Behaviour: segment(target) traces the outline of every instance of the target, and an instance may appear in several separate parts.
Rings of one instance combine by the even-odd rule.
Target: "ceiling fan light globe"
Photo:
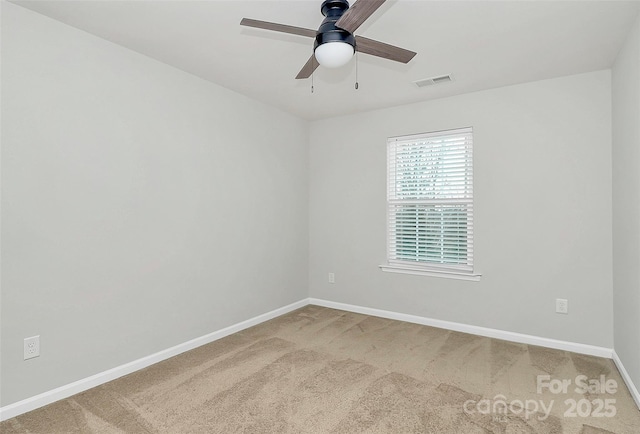
[[[337,68],[346,65],[353,56],[355,51],[353,46],[345,42],[335,41],[337,42],[329,42],[319,45],[315,50],[315,56],[319,64],[328,68]]]

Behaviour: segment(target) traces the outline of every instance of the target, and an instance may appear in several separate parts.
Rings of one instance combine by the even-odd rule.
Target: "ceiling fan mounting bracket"
[[[338,14],[341,16],[343,12],[349,8],[349,2],[346,0],[324,0],[321,6],[321,11],[322,15],[326,17],[330,14]]]

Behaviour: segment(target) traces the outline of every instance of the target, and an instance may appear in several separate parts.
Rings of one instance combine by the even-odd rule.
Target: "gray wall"
[[[612,70],[613,102],[613,255],[614,337],[615,349],[636,386],[640,388],[640,17],[635,25],[617,59]]]
[[[308,207],[307,197],[308,123],[170,67],[7,2],[2,2],[2,208],[1,405],[6,405],[170,347],[307,297]],[[41,335],[41,358],[22,361],[22,338]]]
[[[602,71],[497,89],[316,122],[310,126],[310,296],[328,300],[610,348],[613,344],[612,311],[611,109],[610,71]],[[385,273],[377,267],[386,260],[386,137],[464,127],[474,127],[475,221],[475,259],[478,271],[484,274],[479,282]],[[555,314],[555,298],[569,299],[569,315]],[[335,272],[336,284],[328,284],[327,272]]]

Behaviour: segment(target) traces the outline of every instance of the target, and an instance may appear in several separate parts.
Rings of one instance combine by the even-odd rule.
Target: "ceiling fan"
[[[310,77],[314,70],[320,65],[330,68],[335,68],[345,65],[353,56],[356,51],[367,54],[407,64],[416,54],[415,52],[353,34],[357,28],[365,22],[386,0],[359,0],[350,8],[348,0],[324,0],[321,6],[321,11],[325,18],[317,31],[310,29],[269,22],[243,18],[240,24],[246,26],[292,34],[315,38],[314,47],[314,53],[296,76],[296,79],[304,79]]]

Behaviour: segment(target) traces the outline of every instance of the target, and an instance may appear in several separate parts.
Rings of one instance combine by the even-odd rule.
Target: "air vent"
[[[418,87],[424,87],[442,83],[451,82],[453,79],[450,73],[446,75],[440,76],[414,81],[414,84]]]

